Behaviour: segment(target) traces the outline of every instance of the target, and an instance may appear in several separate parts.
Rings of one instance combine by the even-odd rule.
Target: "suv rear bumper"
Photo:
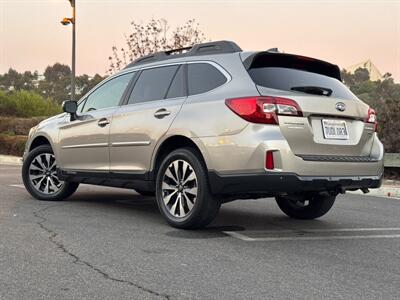
[[[209,182],[211,190],[213,194],[222,194],[226,195],[237,194],[257,194],[262,193],[274,195],[283,193],[306,192],[328,191],[335,190],[352,190],[368,188],[380,188],[382,181],[382,176],[320,176],[316,177],[308,176],[299,176],[293,173],[276,173],[242,174],[220,174],[214,171],[209,171]]]

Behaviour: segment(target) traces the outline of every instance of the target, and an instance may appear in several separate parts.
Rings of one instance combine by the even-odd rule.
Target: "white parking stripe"
[[[10,186],[13,187],[24,188],[26,187],[22,184],[11,184]]]
[[[389,228],[348,228],[326,229],[314,229],[292,230],[283,230],[251,231],[238,232],[232,231],[224,231],[224,233],[234,238],[244,241],[252,242],[257,241],[287,241],[310,240],[339,240],[362,239],[398,238],[400,238],[400,228],[395,228],[391,227]],[[326,233],[334,233],[337,232],[359,232],[363,235],[357,234],[352,235],[328,234]],[[377,234],[376,231],[381,231],[383,234]],[[278,236],[281,232],[285,236]],[[387,233],[390,232],[399,231],[395,233]],[[318,235],[314,234],[316,233],[321,233]],[[369,235],[368,232],[372,232]],[[308,232],[311,235],[307,235]]]
[[[224,231],[222,232],[232,237],[245,241],[254,241],[255,239],[239,233],[238,232],[230,231]]]
[[[376,227],[372,228],[334,228],[312,229],[287,229],[265,230],[261,230],[255,231],[257,230],[251,231],[252,230],[247,231],[247,230],[244,232],[249,233],[261,234],[276,233],[305,233],[310,232],[314,233],[321,232],[351,232],[356,231],[354,232],[361,231],[400,231],[400,227],[384,227],[382,228]]]
[[[234,232],[223,232],[235,238],[245,241],[249,241],[253,242],[258,241],[287,241],[310,240],[340,240],[369,239],[392,238],[400,238],[400,234],[375,235],[362,235],[342,236],[338,235],[324,236],[313,236],[305,237],[307,236],[285,237],[274,237],[256,238],[252,238],[245,235]]]

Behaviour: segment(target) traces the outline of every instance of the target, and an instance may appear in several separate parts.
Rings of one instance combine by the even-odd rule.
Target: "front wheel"
[[[161,213],[171,226],[184,229],[195,229],[204,227],[210,223],[215,217],[220,207],[220,202],[212,196],[209,190],[206,168],[199,153],[193,149],[189,148],[182,148],[174,151],[164,158],[157,173],[156,188],[156,196],[159,209]]]
[[[335,202],[336,196],[327,194],[314,194],[306,196],[277,196],[276,201],[280,209],[287,215],[292,218],[301,219],[313,219],[318,218],[326,214],[331,208]]]
[[[24,161],[22,169],[22,176],[23,182],[28,192],[35,198],[39,200],[56,201],[64,200],[75,192],[79,184],[71,182],[65,182],[58,179],[56,170],[57,168],[56,160],[52,149],[50,145],[43,145],[34,149],[29,153]]]

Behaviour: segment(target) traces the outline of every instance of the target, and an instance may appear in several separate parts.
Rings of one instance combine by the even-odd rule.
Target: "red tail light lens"
[[[272,170],[273,168],[274,170],[274,164],[273,151],[267,151],[266,154],[266,158],[265,165],[266,169]]]
[[[377,120],[377,116],[375,110],[371,108],[368,109],[368,114],[365,122],[368,123],[374,124],[374,128],[376,132],[377,131],[377,127],[378,125]]]
[[[302,112],[298,104],[293,100],[285,98],[266,96],[268,97],[248,97],[228,99],[225,102],[228,107],[235,113],[244,119],[252,123],[275,124],[279,124],[278,115],[295,116],[303,116]]]

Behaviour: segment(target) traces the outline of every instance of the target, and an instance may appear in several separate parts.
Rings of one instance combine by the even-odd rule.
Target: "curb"
[[[352,194],[356,194],[365,196],[382,197],[400,200],[400,187],[386,187],[384,186],[378,189],[371,189],[369,193],[365,194],[361,191],[350,191],[346,193]]]
[[[370,189],[370,192],[366,194],[359,190],[357,191],[348,191],[348,193],[353,194],[359,194],[367,196],[384,197],[388,198],[399,199],[400,201],[400,181],[398,180],[392,180],[384,179],[381,187],[377,189]]]
[[[13,156],[5,155],[0,155],[0,164],[7,165],[22,165],[22,157]]]

